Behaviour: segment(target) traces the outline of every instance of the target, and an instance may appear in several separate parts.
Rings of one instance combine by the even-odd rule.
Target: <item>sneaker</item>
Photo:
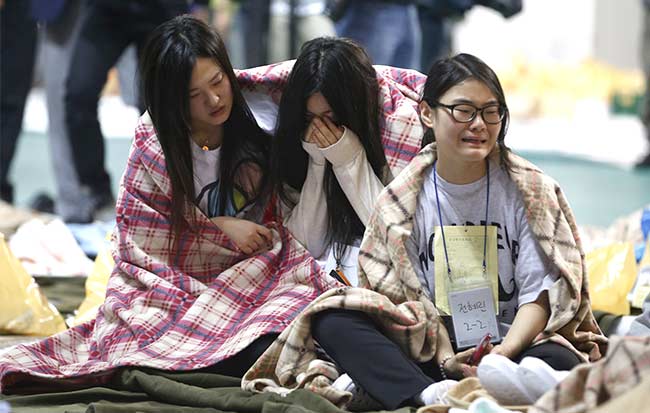
[[[54,205],[55,207],[54,200],[47,194],[42,192],[35,195],[29,203],[29,207],[33,210],[44,213],[53,214],[54,212]]]
[[[332,387],[340,391],[346,391],[352,393],[353,388],[354,390],[355,385],[351,378],[350,378],[348,374],[342,374],[332,383]]]
[[[422,403],[423,406],[432,405],[449,405],[450,403],[447,397],[449,390],[458,384],[458,381],[454,380],[444,380],[432,384],[423,390],[417,397],[418,401]]]
[[[487,354],[481,361],[478,367],[477,372],[481,385],[501,404],[506,405],[530,405],[536,400],[519,378],[517,374],[518,365],[503,355]]]
[[[115,219],[116,201],[111,193],[106,193],[102,194],[92,195],[93,216],[95,220],[106,222]]]
[[[526,388],[535,401],[567,377],[569,373],[568,371],[558,371],[554,369],[541,359],[533,357],[525,357],[520,363],[517,370],[517,376],[520,382],[524,383]]]
[[[352,398],[347,407],[348,411],[360,412],[384,410],[382,405],[362,388],[354,383],[348,374],[343,374],[336,379],[332,385],[332,387],[342,391],[346,391],[352,393]]]

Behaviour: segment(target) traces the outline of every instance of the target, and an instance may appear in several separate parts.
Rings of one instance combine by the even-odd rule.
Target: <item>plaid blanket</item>
[[[96,319],[34,344],[19,346],[0,357],[0,393],[35,390],[48,391],[48,381],[61,377],[80,386],[107,383],[119,366],[136,366],[175,370],[189,370],[211,365],[238,352],[262,334],[281,331],[314,299],[337,284],[325,276],[308,252],[281,225],[271,222],[266,224],[274,230],[274,248],[267,253],[250,258],[238,254],[232,242],[197,210],[197,221],[179,242],[180,249],[170,256],[166,248],[170,235],[169,215],[171,187],[162,150],[150,123],[143,117],[137,127],[126,170],[122,178],[117,205],[117,227],[113,238],[115,266],[107,287],[106,299],[99,311]],[[396,175],[418,151],[422,134],[417,105],[425,77],[418,72],[377,66],[380,89],[382,139],[391,171]],[[294,62],[286,62],[238,72],[238,77],[244,90],[268,94],[277,103]]]
[[[387,66],[375,65],[379,85],[380,121],[380,132],[386,157],[393,176],[397,175],[419,151],[423,132],[417,107],[426,78],[423,74],[413,70],[401,69]],[[281,93],[295,61],[288,61],[280,63],[246,70],[238,72],[238,78],[244,91],[257,92],[270,96],[276,104],[280,101]]]
[[[423,184],[425,172],[436,160],[436,146],[432,144],[424,148],[380,195],[363,240],[359,257],[359,280],[361,288],[340,288],[328,291],[302,313],[247,373],[242,384],[246,390],[284,392],[297,388],[310,388],[339,405],[345,405],[348,395],[331,388],[331,378],[318,374],[319,369],[325,371],[330,364],[317,361],[314,343],[310,333],[311,318],[315,313],[331,308],[343,308],[363,311],[371,315],[389,337],[400,346],[405,353],[419,361],[428,361],[435,355],[438,327],[438,312],[434,304],[423,291],[406,251],[405,242],[411,233],[418,194]],[[591,312],[584,258],[573,214],[558,184],[525,159],[512,155],[513,179],[522,193],[529,224],[544,252],[559,270],[561,276],[549,291],[551,315],[544,332],[536,338],[537,344],[552,339],[574,350],[585,359],[598,360],[605,349],[607,340],[601,333]]]
[[[622,412],[635,412],[648,411],[648,391],[650,383],[650,337],[615,337],[611,341],[606,357],[596,363],[589,365],[581,365],[572,370],[568,377],[552,390],[543,395],[528,411],[532,413],[551,413]]]
[[[266,224],[273,229],[274,245],[270,252],[249,258],[237,252],[233,242],[198,210],[193,225],[178,242],[179,249],[170,255],[167,246],[171,236],[169,219],[171,188],[162,149],[146,114],[138,124],[126,169],[121,182],[116,212],[117,226],[113,236],[113,256],[116,264],[108,283],[105,301],[94,320],[33,344],[18,346],[0,358],[1,391],[5,393],[17,390],[26,391],[25,384],[38,378],[76,378],[75,383],[88,385],[107,380],[112,369],[121,366],[145,366],[168,370],[188,370],[208,366],[237,353],[261,335],[281,331],[316,297],[335,285],[303,247],[291,237],[286,229],[272,222]]]

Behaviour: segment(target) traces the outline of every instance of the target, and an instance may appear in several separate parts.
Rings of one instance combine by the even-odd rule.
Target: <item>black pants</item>
[[[315,315],[312,327],[313,336],[337,365],[347,373],[355,383],[362,387],[389,411],[411,402],[414,397],[431,384],[442,379],[438,366],[433,360],[426,363],[417,363],[404,354],[398,345],[385,336],[371,318],[366,313],[344,310],[329,310]],[[580,359],[568,349],[556,343],[546,343],[524,350],[514,361],[519,362],[523,357],[530,356],[540,358],[556,370],[569,370],[580,363]]]
[[[570,370],[582,362],[580,358],[577,355],[567,348],[559,344],[551,342],[547,342],[524,350],[519,356],[513,359],[518,364],[524,357],[534,357],[542,360],[556,370]]]
[[[109,71],[129,44],[136,44],[139,54],[152,30],[164,21],[187,11],[187,2],[180,1],[166,1],[169,5],[162,7],[160,2],[118,1],[95,1],[88,4],[89,9],[82,24],[81,32],[74,49],[66,82],[65,103],[66,124],[71,145],[74,163],[81,185],[88,188],[91,194],[99,196],[110,195],[110,179],[104,165],[105,149],[97,113],[98,101]]]
[[[407,356],[397,345],[383,334],[371,318],[363,312],[343,310],[329,310],[315,315],[312,327],[313,336],[337,365],[345,371],[357,385],[359,385],[384,406],[387,410],[393,410],[407,403],[429,385],[441,379],[439,370],[435,362],[418,364]]]
[[[30,1],[15,0],[6,2],[0,13],[0,149],[0,199],[9,202],[13,202],[13,187],[9,181],[8,176],[17,145],[17,141],[21,131],[24,109],[27,96],[31,88],[35,58],[37,34],[36,24],[30,17]]]
[[[241,351],[233,356],[217,363],[199,370],[200,371],[207,372],[241,378],[248,370],[270,346],[278,336],[278,333],[269,333],[258,338]]]

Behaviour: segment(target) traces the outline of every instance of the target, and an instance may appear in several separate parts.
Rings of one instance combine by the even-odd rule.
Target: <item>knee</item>
[[[333,309],[329,310],[326,310],[315,315],[312,321],[312,327],[311,329],[312,335],[321,345],[325,344],[331,340],[337,341],[341,341],[342,336],[355,323],[358,316],[357,312],[348,310],[338,309]]]
[[[330,337],[335,334],[337,322],[337,311],[333,310],[328,310],[315,314],[312,321],[312,328],[311,326],[312,336],[319,342],[326,341]]]

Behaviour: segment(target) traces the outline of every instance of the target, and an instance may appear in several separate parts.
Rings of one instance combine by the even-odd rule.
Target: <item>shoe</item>
[[[421,392],[417,397],[417,401],[419,401],[424,406],[428,406],[434,404],[444,404],[448,405],[449,401],[447,398],[447,393],[449,393],[449,390],[456,386],[459,383],[455,380],[444,380],[432,384]]]
[[[518,365],[503,355],[487,354],[481,361],[478,367],[477,372],[481,384],[501,405],[531,405],[536,399],[529,392],[517,375]]]
[[[351,378],[350,378],[348,374],[342,374],[332,383],[332,387],[340,391],[346,391],[352,393],[353,388],[354,390],[355,385]]]
[[[336,379],[332,385],[332,387],[342,391],[346,391],[352,393],[352,398],[347,407],[348,411],[358,412],[362,412],[384,410],[382,405],[362,388],[354,383],[348,374],[343,374]]]
[[[92,195],[93,218],[98,221],[107,222],[115,219],[116,200],[111,193],[104,193],[102,194],[98,194]]]
[[[517,376],[520,382],[524,384],[529,393],[536,401],[544,394],[555,387],[558,383],[564,380],[568,375],[569,371],[558,371],[554,369],[541,359],[533,357],[525,357],[520,363],[517,370]]]
[[[635,164],[635,167],[638,168],[650,168],[650,153],[647,154],[647,155]]]
[[[35,195],[33,199],[29,203],[29,207],[33,210],[44,213],[53,214],[54,212],[54,205],[55,207],[54,200],[47,194],[42,192]]]
[[[421,402],[423,406],[432,405],[449,405],[450,403],[447,396],[449,390],[458,384],[458,381],[454,380],[444,380],[432,384],[423,390],[417,397],[419,402]]]

